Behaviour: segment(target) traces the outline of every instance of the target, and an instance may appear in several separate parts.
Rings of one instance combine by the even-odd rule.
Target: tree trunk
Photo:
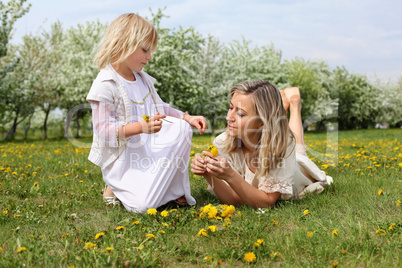
[[[47,139],[48,138],[47,133],[47,122],[51,108],[51,105],[49,105],[48,109],[45,109],[45,116],[43,128],[44,139]]]
[[[15,137],[15,135],[18,124],[19,108],[16,112],[16,116],[15,116],[13,124],[11,128],[7,134],[5,139],[8,140],[13,140]]]
[[[28,137],[28,132],[30,128],[31,124],[31,120],[33,116],[34,113],[33,112],[29,118],[28,123],[25,129],[25,133],[24,138],[26,141]]]

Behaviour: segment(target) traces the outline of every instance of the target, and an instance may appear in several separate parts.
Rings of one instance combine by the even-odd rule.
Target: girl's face
[[[235,92],[230,102],[230,107],[226,119],[228,123],[228,127],[227,134],[230,136],[240,138],[243,142],[248,143],[255,143],[258,139],[260,135],[260,130],[263,124],[256,112],[254,108],[254,104],[251,97],[247,95]]]
[[[142,46],[138,46],[136,50],[129,56],[126,59],[123,63],[124,67],[131,71],[132,72],[137,72],[141,71],[152,58],[150,49],[146,49],[141,47]]]

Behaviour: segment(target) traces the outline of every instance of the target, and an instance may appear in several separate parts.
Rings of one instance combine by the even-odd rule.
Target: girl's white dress
[[[192,134],[192,130],[189,124],[183,120],[177,118],[182,113],[166,105],[164,109],[166,115],[172,115],[177,117],[167,116],[163,122],[161,130],[157,133],[149,134],[142,133],[120,141],[117,136],[117,130],[122,125],[143,120],[142,115],[155,115],[157,111],[149,90],[139,74],[135,73],[136,81],[130,81],[123,79],[116,71],[116,75],[123,84],[131,101],[131,111],[132,117],[130,122],[117,122],[113,108],[113,104],[95,101],[90,101],[93,112],[94,131],[108,141],[109,145],[116,147],[122,142],[127,142],[127,147],[117,160],[102,170],[104,180],[127,210],[144,214],[150,208],[156,208],[185,195],[188,205],[193,205],[197,202],[191,195],[188,170],[188,163],[190,155]]]

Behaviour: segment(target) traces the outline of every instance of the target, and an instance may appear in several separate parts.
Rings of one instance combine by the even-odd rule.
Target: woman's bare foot
[[[300,108],[300,92],[298,87],[293,87],[289,88],[286,88],[282,91],[284,91],[284,94],[289,104],[289,107],[290,105],[292,109],[294,107],[296,108]]]
[[[280,90],[281,98],[282,96],[282,101],[285,111],[287,112],[288,109],[290,104],[287,98],[284,90]]]

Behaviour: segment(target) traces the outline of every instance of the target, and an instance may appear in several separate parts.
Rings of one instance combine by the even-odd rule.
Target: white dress
[[[127,210],[144,214],[150,208],[156,208],[185,195],[188,205],[193,205],[197,202],[191,195],[188,170],[188,163],[190,155],[192,134],[192,129],[188,123],[175,117],[180,117],[181,112],[171,108],[166,104],[164,108],[167,121],[163,121],[161,130],[157,133],[151,134],[142,133],[123,140],[118,140],[117,133],[118,128],[126,123],[137,122],[143,120],[142,115],[155,115],[157,110],[147,87],[139,75],[135,73],[136,81],[128,81],[116,73],[118,78],[123,84],[131,101],[131,108],[132,120],[128,122],[117,122],[111,103],[91,102],[93,113],[94,131],[107,140],[110,146],[116,147],[122,142],[127,143],[127,147],[117,160],[102,170],[104,180]]]
[[[220,155],[228,160],[229,164],[252,186],[267,193],[279,192],[281,194],[279,199],[286,200],[293,198],[301,198],[308,193],[319,193],[323,191],[325,186],[331,184],[333,181],[332,177],[326,175],[326,173],[318,168],[307,156],[304,146],[296,146],[295,150],[291,151],[292,144],[289,145],[287,151],[292,153],[286,153],[286,156],[277,168],[271,169],[267,175],[262,177],[257,177],[251,172],[246,163],[243,151],[239,149],[230,154],[226,153],[222,145],[226,137],[226,133],[222,133],[213,141],[217,147]],[[213,192],[211,187],[208,187],[208,191]]]

